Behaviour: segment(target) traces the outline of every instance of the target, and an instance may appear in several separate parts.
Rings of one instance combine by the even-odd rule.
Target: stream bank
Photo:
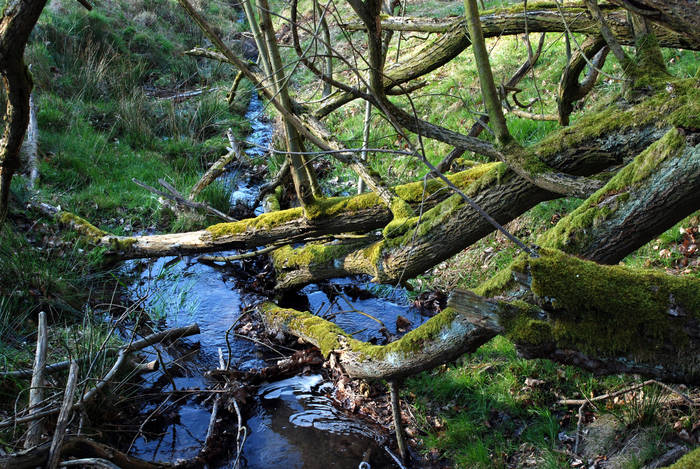
[[[265,281],[272,273],[268,262],[260,256],[223,265],[199,262],[193,257],[130,261],[124,267],[133,281],[125,292],[130,300],[142,302],[143,310],[159,329],[198,323],[201,333],[176,347],[167,347],[162,357],[150,356],[168,364],[164,370],[145,374],[132,406],[137,412],[132,421],[142,421],[128,445],[129,453],[145,460],[173,461],[195,457],[202,447],[211,417],[214,393],[208,391],[216,384],[209,371],[219,369],[221,357],[234,370],[241,372],[259,370],[279,362],[301,346],[293,341],[290,347],[272,344],[245,318],[252,305],[270,299],[260,294]],[[310,364],[294,376],[262,383],[250,394],[239,394],[247,435],[240,456],[241,467],[262,468],[287,466],[300,468],[357,467],[364,461],[372,467],[399,467],[391,456],[391,433],[362,415],[349,383],[341,378],[337,389],[330,371]],[[392,299],[378,298],[358,279],[337,279],[320,285],[310,285],[284,300],[291,306],[302,307],[335,322],[361,340],[382,343],[398,336],[427,319],[415,308],[410,308],[404,290],[392,290]],[[257,95],[253,95],[246,115],[254,131],[248,139],[251,154],[259,155],[270,142],[273,127],[261,117],[262,105]],[[245,170],[229,170],[221,179],[232,189],[231,205],[250,203],[257,194],[257,185],[247,182]],[[220,467],[231,467],[237,459],[235,443],[220,453]],[[225,440],[237,432],[235,418],[224,422],[221,429]]]

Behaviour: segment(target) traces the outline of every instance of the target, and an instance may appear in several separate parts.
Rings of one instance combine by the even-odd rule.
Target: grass
[[[537,467],[568,467],[566,460],[557,451],[560,431],[571,432],[575,421],[570,410],[555,405],[559,395],[573,396],[600,392],[623,383],[620,378],[593,379],[591,375],[576,368],[561,365],[545,360],[526,360],[517,357],[513,344],[503,337],[497,337],[470,356],[465,356],[455,365],[445,366],[408,380],[404,395],[416,407],[418,420],[423,422],[421,430],[428,434],[423,440],[424,449],[437,449],[442,456],[454,461],[456,467],[485,468],[509,467],[524,464],[526,459],[537,461]],[[531,386],[525,383],[526,378],[537,380]]]
[[[45,10],[33,34],[27,53],[27,62],[32,64],[39,121],[41,162],[39,192],[52,202],[119,233],[124,224],[136,230],[158,226],[166,231],[175,227],[176,218],[161,215],[159,203],[151,194],[135,187],[131,179],[135,177],[151,185],[157,185],[157,178],[169,177],[185,194],[207,166],[226,151],[225,131],[230,127],[237,136],[245,135],[249,127],[243,116],[250,95],[244,87],[231,107],[224,100],[225,89],[234,75],[230,68],[206,61],[198,61],[183,55],[184,51],[202,43],[202,36],[174,1],[161,0],[152,2],[121,2],[87,12],[75,2],[55,2]],[[157,98],[154,94],[207,86],[213,91],[182,102]],[[240,26],[234,11],[210,8],[213,23],[234,33]],[[213,188],[200,194],[201,199],[221,208],[226,195],[221,188]],[[201,219],[200,224],[212,221]]]

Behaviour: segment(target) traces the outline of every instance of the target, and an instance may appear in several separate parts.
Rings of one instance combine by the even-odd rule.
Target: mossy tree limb
[[[519,300],[502,302],[500,313],[500,324],[526,357],[543,357],[580,366],[599,373],[637,373],[662,379],[694,383],[700,382],[700,278],[679,277],[659,272],[618,266],[606,266],[567,255],[557,250],[542,249],[540,258],[523,258],[509,267],[509,273],[514,273],[529,294],[517,289],[511,290]],[[459,311],[461,292],[455,292],[449,304]]]
[[[539,245],[558,249],[602,263],[614,264],[700,207],[700,145],[689,143],[698,141],[693,132],[679,128],[671,128],[665,136],[650,146],[631,163],[614,176],[607,184],[540,238]]]
[[[341,257],[330,259],[324,255],[307,259],[311,264],[304,266],[305,275],[297,275],[286,268],[289,264],[281,263],[278,272],[279,288],[293,288],[303,280],[309,282],[309,271],[337,275],[362,273],[371,275],[379,282],[394,283],[417,275],[455,254],[493,231],[493,227],[456,195],[423,213],[419,223],[417,217],[403,221],[401,226],[395,226],[389,236],[371,246]],[[553,167],[567,173],[590,175],[597,171],[591,166],[585,167],[578,166],[585,160],[588,149],[593,148],[619,161],[634,157],[666,133],[669,127],[664,128],[664,120],[675,122],[688,120],[696,107],[695,88],[686,84],[677,86],[684,91],[673,99],[666,91],[629,109],[622,101],[612,104],[569,128],[563,129],[532,149]],[[466,193],[499,223],[507,223],[541,201],[557,197],[552,193],[544,190],[501,166],[495,167],[466,189]],[[291,256],[309,254],[300,252],[287,253]],[[658,144],[663,148],[665,141]],[[664,107],[658,107],[663,100]],[[332,268],[322,267],[331,264]]]
[[[110,249],[109,253],[125,258],[162,256],[211,252],[232,249],[250,249],[256,247],[287,242],[300,242],[308,238],[351,232],[365,232],[380,229],[392,220],[393,214],[375,192],[349,197],[339,197],[318,199],[304,210],[295,208],[266,213],[254,218],[236,222],[213,225],[206,229],[192,232],[130,237],[103,236],[96,242]],[[428,180],[425,186],[422,181],[395,186],[391,189],[401,200],[417,209],[422,204],[426,210],[450,195],[444,183],[437,180]],[[495,165],[487,163],[450,176],[450,180],[458,187],[467,188]],[[113,249],[116,243],[121,246],[122,241],[128,242],[128,249]]]
[[[466,353],[474,351],[501,331],[496,321],[498,304],[476,297],[472,311],[465,310],[457,313],[452,309],[446,309],[400,339],[383,346],[369,344],[355,339],[336,325],[310,313],[279,307],[272,303],[265,303],[259,308],[267,326],[271,329],[288,333],[301,338],[317,346],[327,358],[333,353],[348,375],[355,378],[384,379],[395,379],[409,376],[455,359]]]

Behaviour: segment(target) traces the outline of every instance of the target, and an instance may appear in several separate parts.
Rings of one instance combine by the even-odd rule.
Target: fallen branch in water
[[[226,134],[230,145],[228,153],[224,155],[220,158],[208,169],[194,186],[189,195],[188,200],[193,201],[196,196],[204,189],[208,186],[222,174],[224,173],[226,168],[232,161],[237,160],[243,162],[245,153],[241,149],[239,145],[234,138],[231,129],[229,128]]]
[[[138,351],[161,342],[170,341],[200,333],[198,324],[188,326],[171,329],[152,334],[139,340],[137,340],[118,349],[116,362],[103,378],[99,380],[95,386],[82,396],[80,400],[73,405],[73,410],[80,408],[91,401],[122,369],[128,362],[127,358],[131,354]],[[15,416],[0,422],[0,429],[17,424],[31,422],[43,417],[53,415],[59,412],[59,407],[52,405],[47,408],[39,409],[35,412],[22,416]]]

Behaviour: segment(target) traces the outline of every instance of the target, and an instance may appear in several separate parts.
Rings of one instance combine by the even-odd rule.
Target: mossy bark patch
[[[301,218],[304,214],[302,208],[293,208],[291,209],[278,211],[262,214],[255,218],[243,220],[237,222],[221,223],[207,227],[206,229],[211,235],[213,239],[239,234],[249,231],[262,230],[271,228],[293,220]]]
[[[538,241],[541,246],[563,250],[570,253],[581,252],[582,248],[590,241],[592,229],[613,215],[620,204],[627,200],[630,191],[654,174],[659,165],[670,158],[677,157],[682,154],[682,150],[685,145],[685,138],[676,128],[672,128],[660,139],[655,142],[639,155],[629,164],[621,170],[602,188],[595,193],[574,211],[558,222],[556,226],[544,233]]]
[[[700,319],[700,279],[685,277],[677,277],[654,271],[635,269],[622,266],[604,266],[569,256],[559,251],[543,249],[541,258],[529,259],[529,268],[532,279],[532,291],[540,298],[550,303],[553,311],[548,321],[551,327],[551,338],[562,348],[570,348],[602,356],[627,355],[642,359],[656,352],[653,348],[671,347],[679,353],[692,353],[688,348],[688,335],[682,331],[686,321],[696,321]],[[539,322],[532,322],[531,326],[537,326],[537,341],[546,340],[542,335],[544,331]],[[523,334],[522,319],[515,323]],[[531,319],[538,319],[526,314]]]
[[[355,196],[345,197],[334,197],[316,200],[313,204],[306,207],[306,216],[310,218],[331,217],[343,213],[350,213],[378,205],[383,203],[375,193],[371,192]],[[445,183],[438,179],[432,179],[425,182],[421,181],[395,186],[392,188],[399,199],[406,203],[419,203],[425,198],[442,190],[447,190]],[[485,163],[449,176],[448,179],[460,189],[464,189],[490,171],[497,163]],[[405,210],[401,213],[404,218],[411,215],[413,210]],[[398,205],[390,209],[400,209]]]
[[[651,125],[661,128],[674,126],[689,128],[700,128],[700,81],[694,78],[688,79],[663,81],[662,86],[657,86],[654,94],[638,103],[631,103],[625,99],[617,97],[584,114],[581,118],[570,126],[548,136],[538,143],[534,148],[540,158],[546,160],[547,157],[571,148],[580,147],[582,143],[607,136],[617,131],[633,128],[641,128]]]

